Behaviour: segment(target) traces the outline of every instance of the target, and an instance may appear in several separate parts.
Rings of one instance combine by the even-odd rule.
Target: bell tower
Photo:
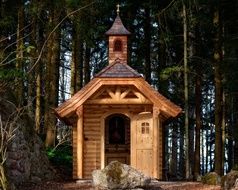
[[[119,5],[117,5],[117,16],[112,26],[106,33],[107,37],[108,35],[109,43],[109,65],[113,63],[117,60],[118,61],[119,59],[120,63],[127,64],[127,45],[128,37],[130,34],[130,33],[124,26],[120,18],[119,13]]]

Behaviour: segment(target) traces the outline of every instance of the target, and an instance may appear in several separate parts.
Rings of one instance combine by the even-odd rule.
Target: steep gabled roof
[[[75,94],[75,95],[55,109],[55,111],[58,117],[63,120],[67,123],[71,123],[68,121],[71,116],[75,115],[78,108],[82,105],[98,90],[103,86],[106,85],[132,85],[134,86],[146,97],[157,107],[160,109],[162,114],[167,118],[171,117],[175,117],[181,112],[181,108],[173,103],[169,100],[163,96],[153,88],[141,77],[136,77],[138,78],[110,78],[110,80],[107,78],[95,78],[90,81],[86,86]]]
[[[133,78],[141,77],[141,75],[140,74],[125,63],[122,63],[120,59],[118,59],[113,63],[111,64],[106,67],[101,71],[97,74],[96,73],[95,77],[100,78]]]
[[[119,15],[118,14],[112,26],[105,34],[108,35],[129,35],[131,34],[124,26],[121,20]]]

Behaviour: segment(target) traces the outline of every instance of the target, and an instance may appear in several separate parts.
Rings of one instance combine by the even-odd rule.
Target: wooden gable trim
[[[91,95],[95,93],[101,86],[105,84],[106,85],[134,85],[135,79],[136,78],[117,78],[119,79],[111,78],[94,78],[82,89],[75,94],[75,95],[55,109],[56,115],[60,118],[69,117],[69,115],[72,115],[78,107],[84,103],[87,99],[91,97]]]
[[[175,117],[181,112],[181,108],[177,106],[171,102],[166,98],[160,94],[154,89],[142,78],[95,78],[90,82],[82,89],[78,92],[71,98],[64,103],[56,109],[55,108],[56,113],[60,118],[67,117],[75,112],[77,108],[81,105],[87,100],[103,85],[131,85],[136,87],[141,93],[141,94],[154,103],[156,107],[160,107],[161,111],[165,113],[166,116],[171,117]],[[127,92],[124,92],[126,93],[121,96],[125,96]],[[113,103],[109,101],[108,103]]]
[[[134,84],[140,91],[146,93],[146,94],[151,101],[155,104],[155,106],[160,108],[161,112],[165,114],[166,117],[176,117],[182,110],[181,108],[173,103],[168,99],[163,96],[157,91],[148,84],[145,80],[138,78],[138,82]]]
[[[182,109],[163,96],[152,87],[142,78],[133,78],[123,79],[121,78],[108,80],[107,78],[101,78],[101,82],[105,85],[132,85],[136,87],[142,94],[155,104],[155,106],[160,108],[163,114],[164,112],[165,114],[165,116],[168,117],[175,117],[180,113]]]
[[[96,78],[95,78],[89,82],[86,86],[79,91],[73,96],[69,99],[63,103],[57,108],[56,107],[55,111],[59,118],[67,117],[67,116],[72,114],[77,108],[78,107],[83,104],[80,102],[83,102],[88,99],[91,95],[93,93],[97,90],[96,86],[98,86],[100,82],[100,79]]]
[[[130,86],[117,86],[115,90],[114,88],[114,92],[111,88],[103,87],[101,88],[103,89],[99,89],[99,93],[97,93],[90,98],[90,99],[85,102],[88,104],[152,104],[152,102],[148,99],[141,93],[137,91]],[[127,98],[126,96],[131,92],[134,96],[134,97]],[[103,94],[104,94],[108,95],[105,97],[101,97],[99,96]],[[125,88],[127,89],[122,89]]]

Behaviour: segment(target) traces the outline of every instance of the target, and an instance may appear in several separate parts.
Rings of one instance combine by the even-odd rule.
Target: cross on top
[[[117,5],[117,15],[119,15],[120,9],[120,5],[118,3]]]

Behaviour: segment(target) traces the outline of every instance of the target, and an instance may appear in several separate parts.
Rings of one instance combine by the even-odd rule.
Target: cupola
[[[117,5],[117,16],[112,26],[106,33],[109,39],[109,65],[113,63],[117,60],[120,60],[120,64],[121,63],[127,64],[127,47],[128,35],[130,35],[130,33],[124,26],[119,15],[119,5]]]

